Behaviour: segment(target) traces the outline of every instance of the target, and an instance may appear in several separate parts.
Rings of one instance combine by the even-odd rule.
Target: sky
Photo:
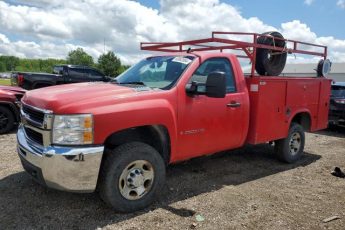
[[[345,30],[343,26],[345,22],[345,0],[267,0],[263,1],[245,0],[162,0],[158,1],[142,0],[135,1],[123,0],[76,0],[72,1],[56,0],[0,0],[0,55],[12,55],[29,58],[66,58],[68,52],[80,47],[93,56],[95,61],[105,51],[114,51],[124,64],[133,64],[146,55],[139,47],[140,42],[171,41],[205,38],[209,37],[212,31],[232,31],[260,33],[275,30],[281,32],[285,38],[320,44],[329,46],[329,58],[334,62],[345,62]],[[308,57],[298,57],[290,56],[288,62],[309,62]]]

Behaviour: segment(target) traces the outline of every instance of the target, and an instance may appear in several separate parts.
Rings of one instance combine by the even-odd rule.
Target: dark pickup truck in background
[[[111,80],[111,78],[105,75],[96,69],[89,67],[85,66],[69,65],[56,65],[53,69],[53,74],[45,73],[19,72],[14,72],[11,77],[11,82],[12,86],[18,86],[28,90],[40,88],[54,85],[74,83],[85,82],[100,81],[107,82]]]
[[[336,82],[332,84],[331,89],[330,105],[329,116],[329,124],[332,125],[336,125],[345,126],[345,82]]]

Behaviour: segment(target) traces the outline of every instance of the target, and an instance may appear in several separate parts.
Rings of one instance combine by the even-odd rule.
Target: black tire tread
[[[0,112],[7,114],[8,120],[9,121],[7,126],[5,128],[1,129],[0,130],[0,134],[4,134],[12,130],[14,126],[15,122],[15,120],[13,112],[9,109],[5,107],[0,105]]]
[[[256,72],[260,75],[277,76],[281,73],[285,66],[287,55],[287,53],[283,53],[275,56],[272,62],[268,62],[267,56],[269,51],[268,49],[258,48],[256,52],[256,61],[255,66]],[[260,36],[257,40],[257,44],[273,45],[273,40],[272,38]],[[261,34],[264,35],[271,35],[274,37],[281,38],[285,38],[278,32],[270,31],[272,32],[268,32]],[[284,47],[285,45],[285,41],[276,40],[275,42],[276,46],[280,47]]]
[[[305,140],[305,136],[303,128],[300,124],[296,123],[292,123],[290,127],[288,136],[286,138],[275,141],[275,149],[274,147],[275,153],[276,155],[279,160],[284,162],[287,163],[293,163],[297,161],[301,156],[303,152],[304,148]],[[295,130],[295,129],[299,130],[301,133],[302,142],[302,146],[299,153],[294,157],[291,156],[289,152],[289,146],[290,134],[291,136],[293,130]]]
[[[108,149],[106,150],[105,154],[100,171],[98,184],[98,188],[99,194],[101,198],[107,205],[111,207],[116,211],[125,213],[130,212],[136,211],[144,208],[151,204],[163,185],[165,180],[165,165],[163,160],[159,153],[152,147],[144,143],[138,142],[130,142],[119,146],[112,150]],[[157,187],[151,190],[145,197],[146,201],[141,202],[141,198],[138,202],[133,202],[127,201],[128,203],[125,205],[122,204],[127,202],[124,200],[114,202],[113,198],[110,194],[111,188],[109,187],[113,182],[109,181],[111,177],[109,175],[110,171],[114,166],[114,164],[120,165],[132,153],[133,149],[140,149],[152,155],[158,160],[159,164],[155,170],[160,171],[163,181],[154,181],[154,185],[152,185]],[[157,180],[156,175],[155,178]]]

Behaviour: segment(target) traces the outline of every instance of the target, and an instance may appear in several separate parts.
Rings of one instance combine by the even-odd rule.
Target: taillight
[[[20,74],[18,74],[17,77],[18,86],[22,86],[24,82],[24,76]]]
[[[341,104],[345,104],[345,99],[335,99],[334,101],[337,103]]]

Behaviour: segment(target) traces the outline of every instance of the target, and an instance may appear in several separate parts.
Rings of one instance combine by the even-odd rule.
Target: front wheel
[[[15,122],[14,116],[13,114],[8,108],[0,106],[0,134],[3,134],[8,132],[13,129]]]
[[[151,146],[143,143],[135,142],[130,142],[122,145],[114,149],[109,151],[105,157],[100,174],[99,183],[99,190],[101,198],[116,211],[121,212],[133,212],[147,207],[155,200],[165,181],[165,164],[160,154]]]
[[[291,127],[290,127],[288,136],[284,139],[279,140],[275,142],[275,152],[277,156],[280,160],[288,163],[292,163],[297,161],[302,156],[304,148],[305,142],[305,135],[303,127],[299,124],[295,123],[292,123]]]

